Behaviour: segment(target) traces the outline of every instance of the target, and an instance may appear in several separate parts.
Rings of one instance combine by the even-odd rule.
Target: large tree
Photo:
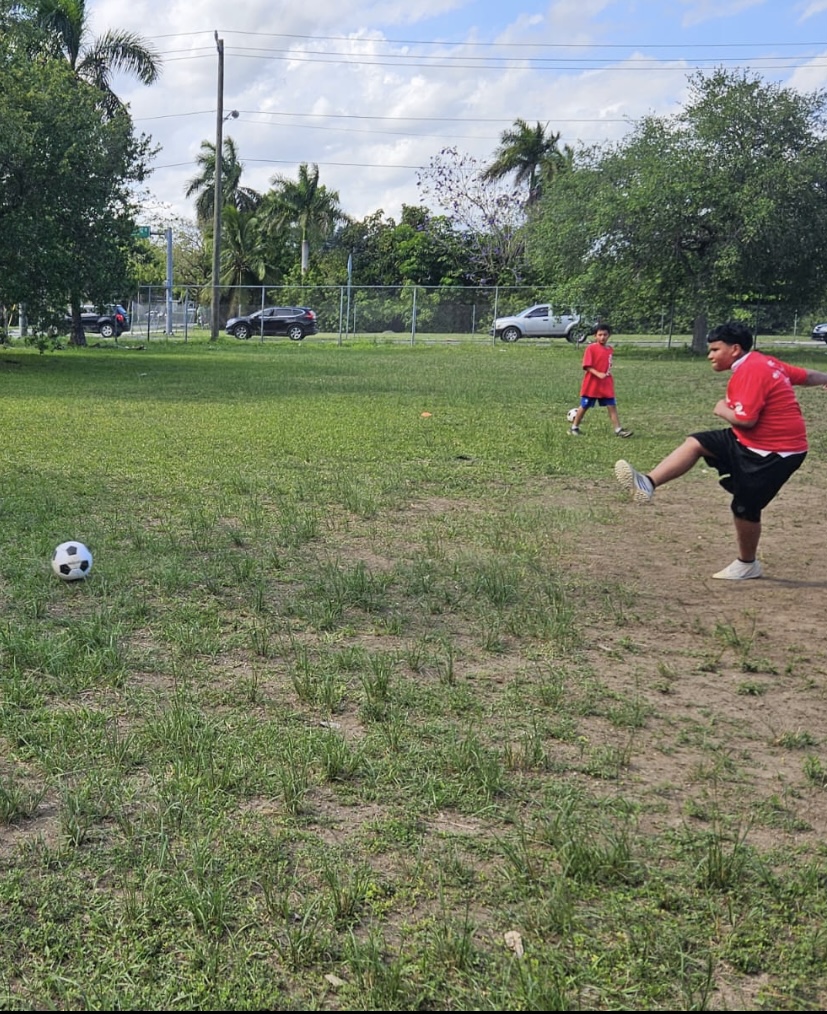
[[[573,171],[560,176],[546,194],[533,224],[532,259],[539,273],[564,287],[569,297],[618,317],[618,311],[642,317],[676,305],[694,321],[696,347],[702,347],[707,317],[729,316],[755,306],[774,307],[776,313],[804,311],[823,294],[827,275],[827,191],[823,168],[825,93],[802,94],[747,74],[719,70],[709,75],[693,75],[686,109],[676,116],[643,118],[626,139],[611,148],[583,152]]]
[[[110,86],[113,73],[128,72],[149,85],[159,77],[160,57],[139,36],[115,29],[93,39],[85,0],[3,0],[3,30],[0,40],[4,70],[9,72],[8,87],[16,92],[23,86],[22,104],[5,108],[8,119],[31,117],[33,122],[52,123],[55,133],[48,139],[36,136],[30,146],[23,135],[15,135],[14,150],[7,150],[16,171],[30,159],[35,173],[44,151],[49,150],[52,161],[51,185],[45,185],[40,192],[51,195],[56,186],[55,199],[46,214],[51,236],[62,241],[60,253],[69,256],[72,270],[66,277],[62,301],[69,300],[73,317],[72,340],[81,345],[85,340],[80,314],[81,299],[111,299],[117,273],[121,274],[132,232],[132,213],[129,203],[129,185],[144,178],[149,150],[147,139],[136,139],[128,112]],[[40,80],[50,95],[51,109],[38,102],[13,75],[22,57],[28,58],[30,88]],[[97,220],[101,212],[111,217],[107,234],[105,221]],[[54,289],[51,282],[34,287],[42,292]],[[57,254],[52,279],[60,277]],[[65,73],[60,78],[54,68],[60,66]]]
[[[25,303],[32,319],[44,320],[51,314],[62,318],[67,301],[76,309],[85,298],[103,303],[123,294],[128,272],[128,252],[134,226],[133,185],[144,178],[149,154],[147,140],[135,137],[129,116],[124,112],[102,116],[99,89],[78,79],[66,63],[48,58],[31,61],[6,39],[0,42],[0,303]],[[83,328],[77,328],[73,340],[83,343]]]
[[[301,251],[300,269],[303,277],[309,269],[311,241],[331,235],[336,226],[347,221],[347,217],[340,205],[339,194],[320,183],[318,165],[303,163],[299,166],[297,180],[277,174],[271,180],[274,188],[268,196],[267,205],[263,212],[263,216],[271,232],[290,227],[297,229],[300,237]]]

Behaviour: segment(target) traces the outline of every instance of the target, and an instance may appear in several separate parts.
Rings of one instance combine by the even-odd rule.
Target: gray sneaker
[[[635,503],[644,504],[652,503],[655,488],[650,478],[634,469],[627,461],[622,459],[617,461],[614,467],[615,476],[621,487],[629,493]]]
[[[582,436],[579,427],[572,426],[568,431],[569,435],[577,437]]]

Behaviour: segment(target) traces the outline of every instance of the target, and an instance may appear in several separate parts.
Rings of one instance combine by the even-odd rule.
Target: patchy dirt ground
[[[821,611],[827,592],[823,530],[824,492],[827,468],[809,460],[804,474],[794,477],[766,512],[760,553],[766,577],[745,582],[714,581],[710,575],[736,558],[728,495],[718,487],[714,474],[701,468],[659,490],[652,506],[633,505],[603,482],[596,483],[590,498],[595,508],[612,509],[611,548],[595,543],[593,529],[574,539],[575,565],[597,582],[634,591],[630,606],[621,609],[620,626],[600,619],[606,608],[595,602],[594,645],[586,651],[604,683],[613,691],[643,698],[652,711],[641,728],[630,730],[626,787],[656,794],[663,806],[654,823],[674,823],[724,800],[750,821],[749,841],[769,849],[791,840],[824,841],[827,825],[823,772],[827,772],[827,643]],[[618,731],[595,721],[593,734],[617,738]]]

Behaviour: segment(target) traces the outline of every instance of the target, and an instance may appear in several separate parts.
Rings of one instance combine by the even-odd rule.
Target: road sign
[[[146,226],[137,226],[133,231],[133,236],[137,238],[143,238],[145,239],[150,237],[151,233],[150,227]]]

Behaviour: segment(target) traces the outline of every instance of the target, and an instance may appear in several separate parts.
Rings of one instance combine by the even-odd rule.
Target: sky
[[[147,193],[141,196],[141,223],[160,228],[175,216],[194,218],[193,204],[183,196],[203,140],[215,141],[218,100],[218,38],[224,40],[224,113],[239,112],[223,124],[224,135],[234,138],[244,169],[241,183],[265,193],[275,175],[296,179],[299,163],[318,164],[322,184],[337,192],[344,211],[358,220],[379,211],[398,221],[403,204],[420,204],[417,176],[443,148],[454,147],[484,164],[492,160],[502,133],[519,118],[560,133],[560,145],[610,143],[621,139],[642,116],[678,113],[686,100],[690,75],[699,70],[744,70],[805,92],[827,87],[827,0],[354,0],[87,0],[93,35],[114,27],[137,32],[164,57],[160,80],[149,88],[124,77],[115,79],[115,91],[129,105],[137,131],[148,134],[159,147]]]

